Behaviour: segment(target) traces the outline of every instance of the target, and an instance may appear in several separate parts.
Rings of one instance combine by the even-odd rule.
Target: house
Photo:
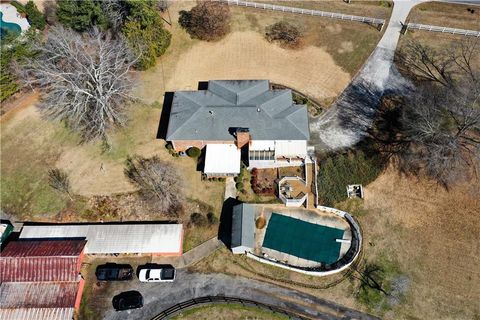
[[[82,264],[84,248],[86,241],[82,240],[33,240],[31,241],[13,241],[7,244],[0,257],[0,319],[64,320],[73,318],[80,305],[84,282],[80,275],[80,269]]]
[[[100,224],[58,224],[36,225],[24,225],[20,234],[20,239],[38,239],[79,238],[87,240],[85,248],[85,254],[150,254],[160,256],[180,256],[182,253],[183,224],[145,223],[102,223]]]
[[[250,168],[270,168],[301,165],[307,155],[307,142],[310,138],[307,109],[305,105],[294,104],[291,89],[271,89],[268,80],[210,80],[206,90],[190,91],[178,91],[174,93],[167,130],[166,138],[176,151],[184,151],[192,147],[205,148],[205,167],[204,171],[207,176],[234,176],[239,173],[241,157],[247,162]]]

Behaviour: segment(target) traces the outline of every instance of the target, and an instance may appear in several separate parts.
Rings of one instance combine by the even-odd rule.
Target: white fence
[[[385,20],[376,18],[367,17],[351,15],[338,13],[315,10],[299,8],[270,4],[251,2],[236,0],[216,0],[221,2],[225,2],[231,5],[243,6],[248,7],[257,8],[267,10],[279,11],[284,12],[302,14],[307,15],[324,17],[329,18],[342,20],[353,21],[377,25],[381,27],[385,24]]]
[[[455,35],[456,34],[465,36],[469,36],[480,37],[480,31],[469,30],[454,28],[445,27],[420,24],[413,23],[410,23],[406,24],[406,30],[413,29],[430,31],[435,32],[454,34]]]

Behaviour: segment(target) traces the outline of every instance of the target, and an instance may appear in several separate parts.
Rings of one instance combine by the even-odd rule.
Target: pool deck
[[[12,23],[16,24],[20,26],[22,33],[30,28],[30,24],[29,24],[27,19],[22,17],[17,11],[17,9],[12,5],[8,3],[0,3],[0,12],[2,12],[3,16],[2,15],[2,20],[7,23]]]
[[[351,240],[352,234],[348,222],[334,214],[321,211],[317,209],[293,208],[288,208],[283,205],[257,205],[255,211],[256,217],[263,216],[267,222],[266,226],[262,229],[255,229],[255,247],[253,253],[257,255],[272,259],[292,265],[304,267],[311,267],[318,266],[320,262],[303,259],[283,252],[263,247],[263,243],[270,218],[272,213],[276,213],[305,221],[311,223],[344,230],[343,239],[346,240]],[[343,242],[340,248],[339,259],[344,256],[350,247],[350,243],[346,242]]]

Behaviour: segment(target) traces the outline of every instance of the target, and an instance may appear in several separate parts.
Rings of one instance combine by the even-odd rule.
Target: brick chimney
[[[248,144],[250,141],[250,137],[249,130],[245,128],[238,128],[236,132],[236,144],[238,149],[240,149],[244,146]]]

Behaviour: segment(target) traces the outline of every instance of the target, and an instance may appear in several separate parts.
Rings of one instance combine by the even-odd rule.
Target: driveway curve
[[[410,85],[399,73],[394,66],[393,59],[403,25],[412,7],[426,0],[394,0],[394,8],[384,34],[374,50],[362,68],[353,80],[336,101],[323,115],[310,121],[311,144],[316,145],[318,149],[327,149],[334,150],[352,147],[365,137],[371,125],[382,96],[385,91],[403,91],[412,89]]]
[[[348,319],[369,320],[378,318],[337,304],[308,294],[255,280],[239,277],[235,277],[222,274],[206,274],[194,273],[183,270],[177,270],[177,280],[173,283],[138,283],[136,287],[131,289],[140,291],[144,298],[144,307],[140,309],[118,312],[110,311],[105,315],[105,319],[112,320],[128,319],[132,320],[139,319],[150,319],[166,309],[178,303],[192,299],[207,296],[215,296],[219,295],[247,299],[282,308],[291,312],[313,319]]]

